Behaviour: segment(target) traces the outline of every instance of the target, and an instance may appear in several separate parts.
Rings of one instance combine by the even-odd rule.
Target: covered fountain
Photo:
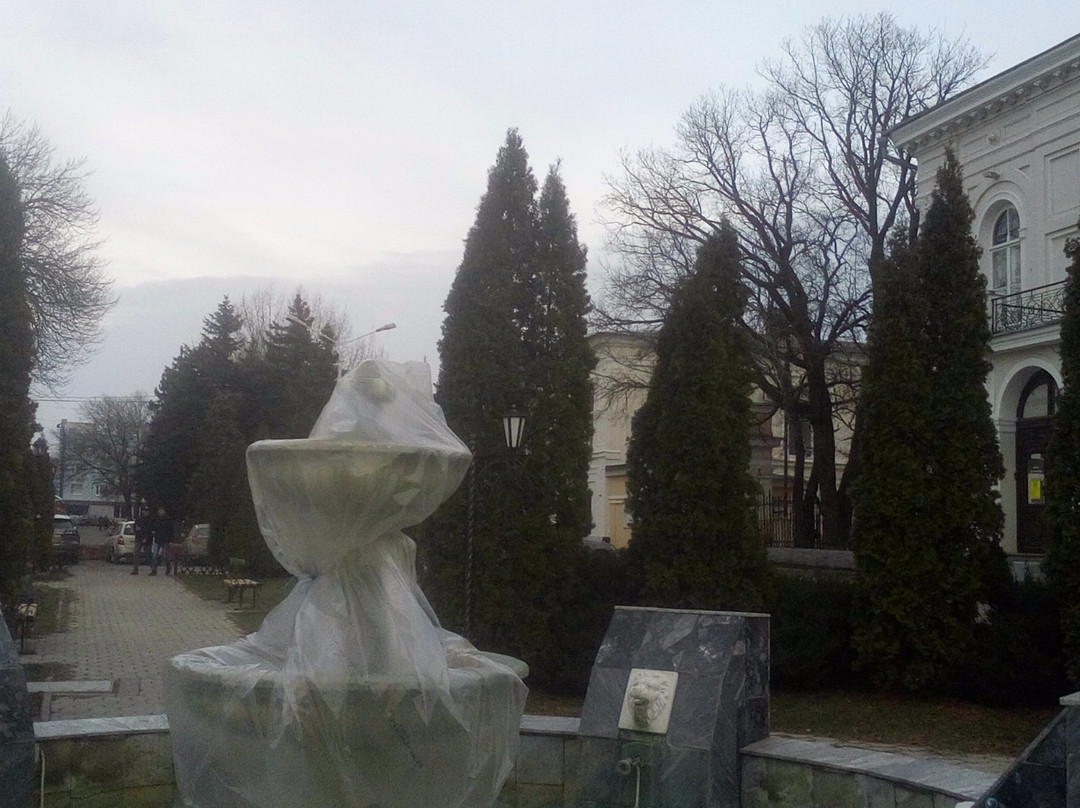
[[[467,448],[448,427],[432,396],[428,365],[372,360],[341,378],[308,439],[256,442],[247,451],[249,480],[262,535],[277,560],[299,580],[287,598],[267,616],[259,630],[231,645],[200,649],[174,657],[168,665],[166,695],[178,789],[184,804],[199,806],[378,806],[382,808],[481,806],[492,804],[513,763],[526,690],[520,678],[528,669],[518,660],[479,651],[463,638],[443,629],[415,580],[415,544],[400,531],[425,519],[459,485],[471,460]]]

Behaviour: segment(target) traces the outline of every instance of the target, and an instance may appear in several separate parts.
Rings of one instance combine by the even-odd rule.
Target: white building
[[[633,415],[644,402],[655,359],[652,339],[644,335],[599,333],[589,337],[598,362],[593,372],[594,389],[592,458],[589,470],[593,526],[591,537],[608,542],[617,548],[627,547],[631,537],[630,517],[626,507],[626,459]],[[785,449],[776,435],[783,434],[782,415],[775,414],[761,392],[755,388],[752,394],[753,410],[760,416],[757,428],[750,435],[751,450],[750,471],[767,493],[787,476],[781,476],[786,466]]]
[[[1062,382],[1058,350],[1066,261],[1063,251],[1066,239],[1076,235],[1080,208],[1080,34],[972,88],[933,109],[905,121],[891,133],[891,140],[914,156],[919,163],[919,204],[925,211],[947,146],[954,151],[964,171],[965,188],[975,212],[973,231],[983,249],[982,263],[990,294],[992,370],[987,383],[1006,471],[1000,487],[1005,518],[1004,548],[1011,553],[1042,553],[1044,545],[1042,482],[1044,456],[1055,395]]]

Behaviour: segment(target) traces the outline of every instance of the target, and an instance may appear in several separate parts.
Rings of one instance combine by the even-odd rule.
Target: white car
[[[189,559],[199,561],[204,560],[207,554],[211,525],[204,523],[193,525],[185,537],[182,544],[182,553]]]
[[[118,526],[117,531],[112,537],[106,551],[106,561],[112,563],[129,562],[133,559],[137,546],[135,532],[135,523],[131,521],[124,521]]]

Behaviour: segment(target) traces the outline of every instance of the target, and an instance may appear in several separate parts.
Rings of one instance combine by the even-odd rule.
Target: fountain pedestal
[[[266,617],[259,630],[233,645],[202,649],[174,657],[168,665],[166,695],[179,790],[187,805],[301,808],[311,806],[452,807],[492,805],[512,767],[525,695],[523,662],[478,651],[464,639],[441,628],[415,579],[415,544],[399,531],[426,518],[461,482],[471,457],[466,448],[448,428],[432,398],[427,366],[371,361],[341,379],[308,440],[259,441],[248,448],[249,480],[262,534],[277,559],[299,579],[291,594]]]

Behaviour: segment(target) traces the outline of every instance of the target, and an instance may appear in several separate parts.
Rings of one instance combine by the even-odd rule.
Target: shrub
[[[776,687],[809,690],[848,685],[855,679],[852,670],[854,655],[852,644],[855,586],[851,580],[838,577],[826,577],[817,579],[777,575],[769,605],[771,616],[771,682]]]
[[[987,620],[976,627],[974,652],[965,658],[958,683],[959,695],[977,702],[994,705],[1052,703],[1071,690],[1065,671],[1058,609],[1050,587],[1047,583],[1028,579],[1015,585],[1001,604],[990,613]]]

